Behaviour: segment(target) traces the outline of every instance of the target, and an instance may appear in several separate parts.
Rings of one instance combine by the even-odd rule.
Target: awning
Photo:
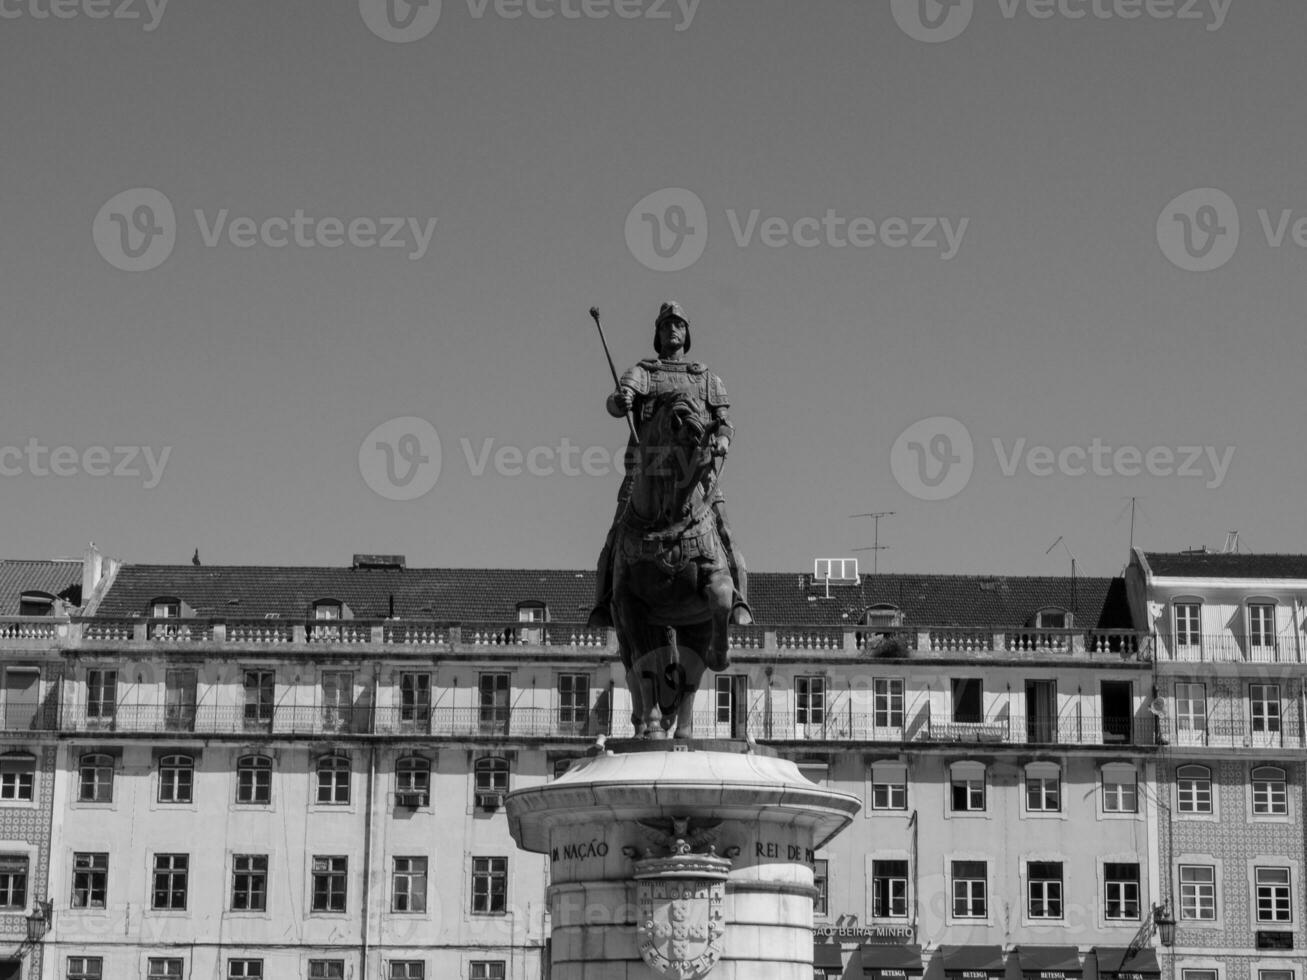
[[[864,976],[877,980],[911,980],[921,976],[923,970],[920,946],[915,944],[883,945],[868,945],[860,946],[859,954]]]
[[[1001,946],[954,946],[946,945],[941,948],[945,973],[949,980],[989,980],[1003,977],[1005,970],[1002,950]]]
[[[814,942],[813,964],[815,969],[828,969],[843,970],[842,948],[838,942]]]
[[[1127,947],[1095,947],[1094,951],[1097,961],[1099,977],[1103,980],[1114,976],[1118,980],[1159,980],[1161,972],[1154,947],[1142,947],[1130,959],[1126,961]]]
[[[1023,946],[1018,947],[1018,956],[1022,972],[1025,980],[1074,980],[1082,975],[1083,968],[1078,950],[1075,946]]]

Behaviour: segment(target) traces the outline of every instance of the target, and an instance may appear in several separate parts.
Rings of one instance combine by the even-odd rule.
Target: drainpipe
[[[370,904],[370,881],[372,866],[372,830],[374,807],[374,792],[376,772],[376,746],[372,745],[369,750],[369,765],[365,799],[365,819],[363,849],[362,908],[362,920],[360,950],[360,977],[368,977],[367,965],[369,953],[371,916]]]

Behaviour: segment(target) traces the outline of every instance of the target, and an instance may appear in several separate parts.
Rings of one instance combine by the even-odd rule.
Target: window
[[[484,673],[479,676],[479,720],[482,727],[506,727],[509,719],[509,709],[510,675],[506,673]]]
[[[87,721],[110,722],[114,719],[116,706],[117,670],[91,669],[87,671]]]
[[[345,975],[344,966],[344,960],[316,959],[309,961],[309,980],[344,980]]]
[[[1257,919],[1258,923],[1287,923],[1292,921],[1290,868],[1284,867],[1256,867],[1255,872]]]
[[[147,980],[181,980],[184,975],[184,961],[179,958],[157,958],[151,957],[148,961]]]
[[[734,691],[733,676],[719,673],[715,678],[715,720],[717,724],[731,724],[734,716]]]
[[[176,618],[181,616],[181,604],[178,599],[169,597],[155,599],[152,604],[152,616],[155,618]]]
[[[1178,602],[1173,606],[1175,625],[1175,642],[1178,647],[1195,647],[1200,646],[1200,620],[1201,604],[1194,602]]]
[[[568,772],[577,759],[576,757],[566,756],[564,757],[554,758],[552,763],[553,767],[553,778],[556,779]]]
[[[102,957],[89,957],[69,956],[67,960],[66,980],[103,980]]]
[[[1063,609],[1046,609],[1040,611],[1036,616],[1035,623],[1037,629],[1065,629],[1070,627],[1068,613]]]
[[[1035,763],[1026,767],[1026,809],[1031,812],[1060,812],[1060,769],[1055,764]]]
[[[506,964],[502,961],[473,961],[470,965],[469,980],[505,980],[506,974]]]
[[[981,763],[955,763],[951,768],[951,808],[953,812],[976,812],[985,810],[985,769]]]
[[[265,727],[272,724],[274,709],[275,676],[272,670],[246,669],[244,673],[244,720],[247,727]]]
[[[159,761],[159,777],[158,800],[162,803],[191,803],[193,796],[194,761],[192,756],[176,754],[161,757]]]
[[[1249,685],[1249,698],[1251,729],[1254,735],[1278,734],[1281,730],[1281,706],[1279,685],[1254,683]]]
[[[952,861],[952,882],[953,916],[959,918],[986,918],[986,861]]]
[[[426,912],[427,873],[428,862],[426,857],[394,857],[392,897],[392,912]]]
[[[346,911],[347,873],[348,858],[344,856],[314,856],[312,864],[312,912],[342,912]]]
[[[565,727],[582,727],[586,724],[589,707],[589,676],[585,674],[560,674],[559,679],[559,725]]]
[[[400,674],[400,722],[410,724],[426,724],[431,713],[431,674],[405,672]]]
[[[331,755],[320,758],[317,764],[317,803],[331,805],[347,805],[350,801],[350,762],[347,757],[340,755]]]
[[[1177,768],[1177,782],[1178,808],[1180,813],[1205,814],[1212,814],[1212,787],[1210,770],[1204,766],[1188,765]]]
[[[232,911],[266,911],[268,880],[268,857],[264,855],[234,855],[233,863]]]
[[[546,606],[536,603],[519,605],[518,612],[518,621],[521,623],[544,623],[547,619],[547,611]]]
[[[502,802],[502,796],[508,792],[510,767],[507,759],[500,757],[487,757],[476,760],[474,767],[474,780],[477,806],[488,807],[498,807]]]
[[[1139,865],[1135,863],[1109,863],[1104,865],[1105,893],[1105,918],[1109,920],[1138,920],[1140,916],[1139,899]]]
[[[1275,643],[1276,630],[1275,625],[1275,606],[1271,604],[1255,603],[1248,606],[1248,632],[1250,647],[1273,647]]]
[[[1125,764],[1109,764],[1103,766],[1102,773],[1103,795],[1103,808],[1106,813],[1135,813],[1138,807],[1137,774],[1134,766]]]
[[[803,725],[823,725],[825,716],[825,678],[820,676],[800,676],[795,678],[796,712],[796,723]]]
[[[828,908],[828,861],[824,859],[814,859],[814,887],[817,893],[814,899],[813,914],[819,916],[826,916]]]
[[[189,859],[186,854],[160,854],[155,856],[152,891],[152,908],[156,910],[182,910],[186,909]]]
[[[904,723],[904,682],[902,678],[875,678],[873,682],[873,723],[876,728],[902,728]]]
[[[390,961],[389,966],[388,980],[422,980],[425,976],[424,963],[420,961]]]
[[[1180,920],[1216,920],[1215,886],[1215,868],[1211,866],[1181,865],[1179,869],[1180,889]]]
[[[907,902],[908,864],[907,860],[873,860],[873,917],[905,918],[908,913]]]
[[[872,763],[872,806],[874,810],[907,809],[907,790],[906,767],[900,763]]]
[[[1201,742],[1205,737],[1207,729],[1207,721],[1205,697],[1205,685],[1196,683],[1177,682],[1175,686],[1176,718],[1177,732],[1182,740],[1190,742]]]
[[[89,753],[81,756],[79,763],[79,802],[93,802],[98,803],[111,802],[113,795],[114,757],[103,753]]]
[[[1181,974],[1182,980],[1219,980],[1219,975],[1217,970],[1213,969],[1182,969]]]
[[[1063,867],[1061,862],[1051,862],[1033,861],[1028,863],[1028,913],[1030,918],[1051,919],[1062,919],[1062,881]]]
[[[24,753],[7,753],[0,756],[0,802],[11,801],[32,801],[34,797],[34,789],[36,758]]]
[[[91,909],[101,909],[106,908],[108,853],[102,852],[75,852],[73,863],[72,890],[70,904],[72,908]]]
[[[983,709],[983,692],[982,683],[979,678],[953,678],[951,682],[953,721],[957,723],[978,724],[984,722]]]
[[[314,620],[341,620],[343,605],[339,600],[325,599],[314,602]]]
[[[472,912],[486,914],[503,913],[506,909],[507,873],[507,857],[473,857],[472,891]]]
[[[272,760],[265,756],[253,754],[239,757],[237,761],[237,783],[236,802],[244,804],[271,804],[271,794]]]
[[[429,801],[430,775],[430,760],[420,756],[403,756],[396,761],[395,785],[396,806],[418,807],[427,805]]]
[[[10,855],[0,854],[0,908],[12,910],[25,908],[27,903],[29,858],[24,855]]]
[[[25,617],[50,616],[54,615],[56,601],[56,597],[48,593],[33,591],[25,591],[20,594],[18,615]]]
[[[1252,769],[1252,787],[1253,813],[1258,816],[1287,815],[1287,784],[1285,770],[1278,767],[1265,766]]]
[[[353,673],[349,671],[323,670],[321,676],[322,698],[322,723],[325,731],[350,731],[353,725]]]
[[[228,963],[228,980],[263,980],[264,976],[262,959],[230,959]]]

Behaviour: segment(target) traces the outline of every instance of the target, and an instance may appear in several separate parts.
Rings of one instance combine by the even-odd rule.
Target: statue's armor
[[[704,364],[697,362],[665,361],[654,358],[643,360],[623,373],[619,384],[632,390],[636,395],[633,408],[637,431],[648,421],[659,396],[686,391],[705,404],[712,419],[719,422],[721,428],[733,435],[733,428],[728,417],[729,401],[721,379],[710,372]]]

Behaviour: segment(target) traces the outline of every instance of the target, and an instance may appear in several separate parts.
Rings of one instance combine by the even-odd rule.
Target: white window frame
[[[1132,764],[1122,763],[1109,763],[1102,766],[1100,773],[1102,788],[1101,796],[1103,813],[1115,816],[1138,814],[1138,771]]]
[[[988,920],[990,909],[987,884],[988,878],[988,860],[975,858],[950,858],[948,866],[950,890],[949,919],[971,921]],[[958,863],[980,863],[984,868],[984,878],[957,877],[955,873]],[[973,909],[977,903],[983,905],[983,912],[977,914]],[[958,912],[960,900],[968,911]],[[966,885],[964,889],[959,889],[959,885]]]
[[[873,727],[879,731],[900,731],[905,725],[905,682],[903,677],[875,677],[873,681]]]
[[[1218,920],[1219,909],[1217,904],[1218,882],[1218,870],[1215,864],[1182,863],[1177,868],[1179,904],[1177,911],[1180,922],[1210,924]],[[1210,908],[1210,914],[1201,914]],[[1191,911],[1196,914],[1186,914]]]
[[[1065,862],[1058,860],[1027,860],[1024,867],[1026,883],[1026,918],[1032,921],[1062,921],[1065,914],[1064,896]],[[1032,865],[1057,865],[1058,873],[1057,878],[1033,878]],[[1043,907],[1045,911],[1041,913],[1036,911],[1037,905]],[[1056,913],[1047,910],[1055,907]]]
[[[1176,798],[1176,813],[1188,817],[1212,817],[1216,816],[1215,797],[1215,788],[1211,767],[1194,764],[1188,764],[1176,767],[1175,774]],[[1186,791],[1186,783],[1192,783],[1192,787]],[[1206,775],[1199,777],[1200,771]],[[1183,775],[1187,770],[1189,775]]]
[[[1025,769],[1025,791],[1023,795],[1024,812],[1034,814],[1060,814],[1062,810],[1061,768],[1056,763],[1039,762],[1028,764]],[[1033,801],[1040,805],[1031,806],[1033,796],[1038,798]]]
[[[1101,862],[1104,887],[1103,898],[1103,920],[1108,923],[1139,921],[1141,917],[1142,901],[1142,888],[1141,881],[1143,869],[1140,861],[1105,861]],[[1133,879],[1120,878],[1112,879],[1108,877],[1108,865],[1134,865],[1135,874]],[[1113,903],[1123,910],[1122,914],[1115,915],[1109,914]],[[1128,908],[1133,904],[1134,914],[1125,914],[1124,910]],[[1133,885],[1133,897],[1128,893]],[[1113,896],[1114,885],[1117,894]]]
[[[1206,744],[1208,729],[1208,715],[1206,699],[1206,684],[1187,681],[1176,681],[1174,688],[1175,720],[1177,743],[1191,745]]]
[[[1295,921],[1293,897],[1294,883],[1293,869],[1288,865],[1259,864],[1254,865],[1253,873],[1254,903],[1254,921],[1257,926],[1267,926],[1275,928],[1292,928]]]
[[[1186,649],[1202,649],[1202,602],[1193,598],[1172,601],[1172,617],[1173,635],[1176,647]]]
[[[1249,782],[1250,816],[1254,819],[1282,819],[1288,817],[1288,773],[1282,766],[1255,766],[1251,771]],[[1257,810],[1260,804],[1264,807],[1261,811]],[[1260,790],[1260,786],[1265,786],[1266,790]],[[1259,796],[1263,802],[1259,803]]]
[[[905,764],[896,762],[877,762],[871,764],[871,810],[907,810],[907,770]]]
[[[948,815],[987,813],[987,782],[988,774],[984,763],[965,761],[952,763],[949,768],[949,787],[947,809]],[[960,786],[964,789],[966,806],[960,808],[956,807],[957,798],[954,791]]]

